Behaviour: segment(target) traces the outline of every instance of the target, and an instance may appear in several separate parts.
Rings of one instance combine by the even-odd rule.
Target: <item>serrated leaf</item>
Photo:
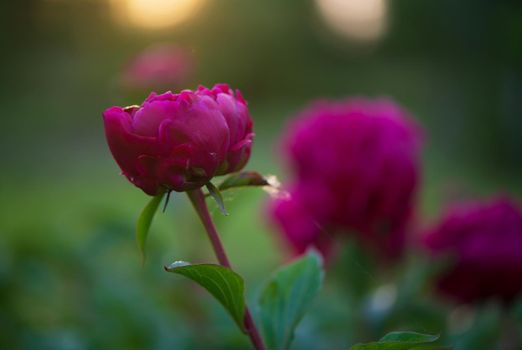
[[[223,215],[227,216],[229,215],[225,207],[222,195],[221,194],[219,189],[214,186],[211,182],[208,182],[206,186],[208,190],[210,195],[213,197],[216,202],[218,206],[218,207]]]
[[[294,331],[302,317],[320,289],[323,280],[322,261],[321,257],[314,251],[310,251],[307,255],[277,271],[272,277],[262,294],[260,301],[262,325],[267,346],[271,350],[284,350],[288,349],[293,339]]]
[[[136,226],[136,238],[137,242],[142,258],[142,262],[144,263],[146,255],[145,247],[148,234],[153,218],[157,210],[159,205],[165,194],[163,193],[153,197],[147,204],[142,211],[138,219]]]
[[[245,307],[244,294],[244,281],[240,275],[228,268],[214,264],[196,264],[192,265],[188,263],[179,261],[165,267],[166,271],[182,275],[194,281],[204,288],[220,302],[231,316],[241,330],[245,333],[244,320]]]
[[[435,341],[440,337],[437,335],[431,335],[412,332],[391,332],[386,335],[377,342],[361,344],[357,344],[351,347],[350,350],[421,350],[426,349],[437,350],[437,349],[441,350],[446,348],[440,347],[434,347],[431,345],[425,345]]]
[[[250,186],[267,186],[270,184],[265,177],[257,172],[253,171],[244,171],[238,173],[232,174],[225,179],[218,187],[220,191],[223,191],[232,188]]]

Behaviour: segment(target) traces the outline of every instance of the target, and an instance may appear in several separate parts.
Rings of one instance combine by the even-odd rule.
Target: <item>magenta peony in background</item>
[[[188,51],[180,47],[167,44],[159,44],[147,48],[133,58],[127,65],[122,75],[122,82],[125,86],[134,88],[151,89],[181,87],[190,79],[194,71],[194,59]]]
[[[185,191],[198,188],[206,184],[213,176],[222,175],[240,170],[246,163],[250,156],[253,137],[252,122],[246,103],[238,90],[234,91],[224,84],[219,84],[210,89],[199,87],[197,91],[185,90],[177,94],[169,92],[159,95],[152,93],[141,106],[119,107],[111,107],[103,113],[106,137],[112,153],[123,173],[132,183],[151,196],[168,190]]]
[[[311,246],[315,246],[328,256],[334,235],[342,233],[358,239],[369,249],[381,256],[392,258],[399,256],[404,246],[407,225],[412,213],[416,190],[419,180],[419,152],[421,137],[418,127],[399,106],[389,100],[350,99],[337,102],[316,102],[299,114],[286,130],[283,142],[283,153],[293,176],[288,191],[290,196],[273,201],[269,209],[274,222],[280,227],[284,237],[297,254]]]
[[[446,258],[450,259],[450,265],[441,275],[439,281],[439,288],[442,293],[462,302],[474,302],[496,297],[508,302],[522,292],[522,212],[519,206],[507,198],[501,198],[483,202],[460,203],[449,208],[439,223],[424,236],[424,244],[435,257]]]

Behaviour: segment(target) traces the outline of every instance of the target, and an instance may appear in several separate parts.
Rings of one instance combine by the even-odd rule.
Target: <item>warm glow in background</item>
[[[361,40],[374,40],[380,38],[385,32],[387,21],[387,0],[316,0],[317,7],[327,23],[331,28],[340,34],[352,39]]]
[[[115,15],[120,21],[125,22],[134,26],[152,29],[158,29],[170,27],[183,22],[195,14],[205,0],[112,0],[113,8]]]
[[[348,39],[362,41],[373,41],[382,37],[387,28],[387,15],[388,9],[387,0],[315,0],[317,8],[327,25],[334,31]],[[195,16],[205,0],[111,0],[114,15],[120,23],[146,29],[163,29],[177,25]]]

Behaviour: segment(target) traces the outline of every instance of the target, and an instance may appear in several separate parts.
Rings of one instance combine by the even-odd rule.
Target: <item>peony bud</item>
[[[226,85],[220,84],[210,90],[202,87],[195,91],[185,90],[177,94],[169,92],[159,95],[152,93],[141,106],[122,107],[111,107],[103,113],[107,141],[114,157],[126,177],[135,185],[151,196],[165,191],[172,190],[179,192],[196,189],[208,183],[213,176],[221,175],[240,170],[246,163],[250,155],[253,136],[252,123],[246,103],[238,91],[234,92]]]
[[[311,244],[315,241],[310,235],[311,230],[300,229],[311,218],[320,229],[315,231],[316,238],[326,229],[331,235],[335,232],[356,232],[356,237],[371,250],[380,255],[395,257],[400,254],[404,245],[406,225],[410,218],[419,176],[418,157],[420,142],[419,130],[400,107],[388,100],[375,100],[351,99],[343,102],[319,102],[306,109],[290,125],[284,137],[283,152],[294,176],[296,185],[289,190],[294,207],[307,208],[301,211],[300,223],[295,222],[290,230],[289,218],[284,217],[282,209],[289,204],[275,203],[273,217],[281,226],[287,237],[297,237],[301,235]],[[290,243],[298,252],[303,249],[297,239],[290,239]]]
[[[229,133],[229,146],[226,155],[226,160],[219,169],[217,175],[222,175],[241,170],[246,164],[250,157],[252,140],[254,135],[252,131],[253,127],[253,123],[248,110],[247,103],[242,96],[239,90],[233,91],[225,84],[217,84],[210,90],[202,86],[199,87],[197,93],[199,94],[212,96],[215,100],[228,125]]]
[[[462,203],[449,208],[439,223],[424,236],[424,243],[434,257],[443,258],[449,258],[451,263],[441,274],[438,285],[440,291],[445,295],[462,302],[472,302],[484,300],[493,297],[509,302],[522,292],[522,210],[513,202],[506,198],[502,198],[486,202]]]

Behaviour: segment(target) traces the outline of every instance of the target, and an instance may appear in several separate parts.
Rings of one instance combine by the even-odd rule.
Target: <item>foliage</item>
[[[243,322],[245,309],[244,294],[245,287],[243,279],[238,274],[231,270],[220,265],[206,264],[191,265],[183,261],[179,261],[165,267],[166,271],[182,275],[194,281],[203,287],[217,299],[225,308],[234,320],[240,329],[245,331]]]
[[[159,205],[165,194],[166,193],[162,193],[158,195],[153,197],[147,204],[142,211],[138,219],[136,226],[136,237],[139,249],[142,255],[143,262],[145,261],[146,253],[145,246],[151,224],[154,216],[157,210]]]
[[[269,349],[274,350],[285,350],[289,348],[294,336],[294,331],[300,321],[321,287],[323,279],[323,275],[321,258],[315,251],[311,251],[302,258],[278,270],[272,277],[262,293],[260,301],[262,323],[265,339]]]
[[[377,342],[356,345],[350,348],[350,350],[444,350],[449,348],[443,347],[434,347],[431,345],[427,345],[437,340],[440,337],[436,335],[430,335],[412,332],[391,332],[386,335]]]

